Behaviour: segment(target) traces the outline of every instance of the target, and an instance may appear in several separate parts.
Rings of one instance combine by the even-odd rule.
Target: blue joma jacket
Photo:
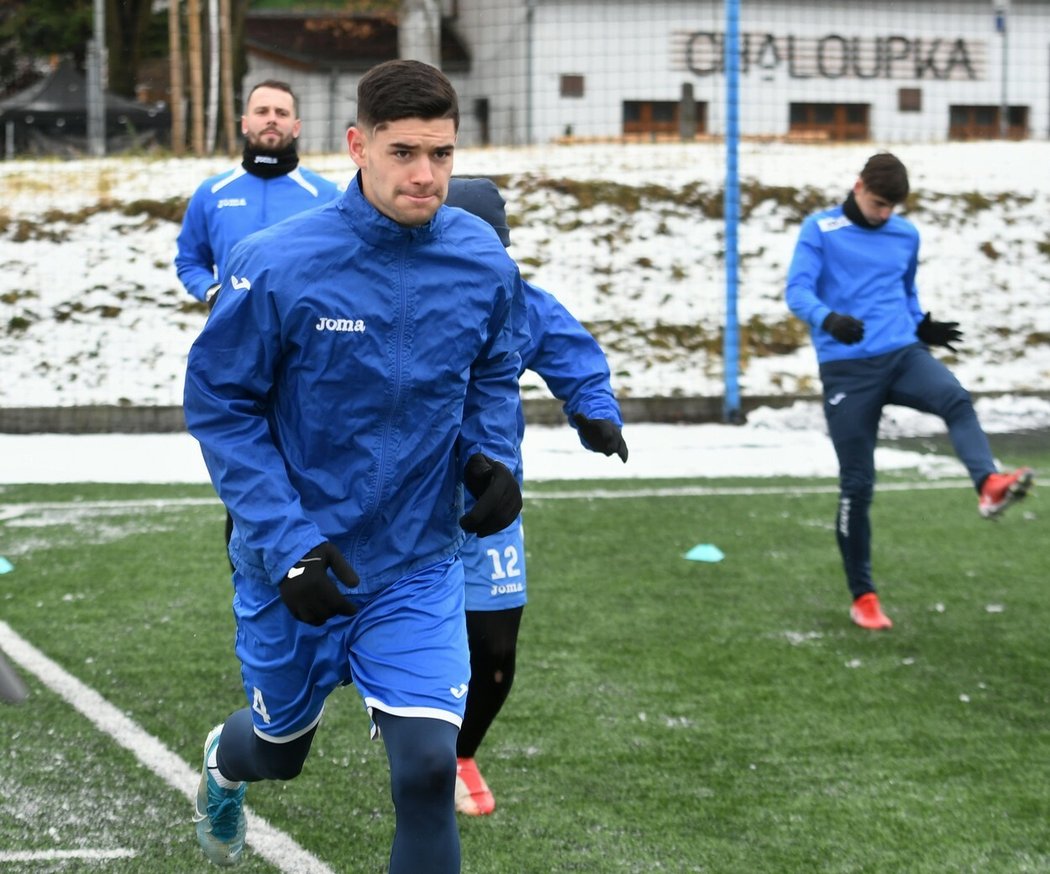
[[[610,419],[622,428],[623,423],[620,408],[611,387],[609,366],[603,350],[586,328],[549,292],[526,282],[526,297],[530,338],[522,353],[522,370],[532,370],[542,378],[555,398],[563,402],[563,411],[570,421],[574,414],[581,413],[589,418]],[[525,423],[522,405],[518,406],[518,442],[524,435]],[[523,475],[519,466],[518,473],[519,483]],[[580,442],[587,446],[581,435]]]
[[[226,262],[232,247],[246,236],[304,210],[318,206],[336,197],[339,191],[334,183],[308,170],[297,167],[287,174],[267,179],[252,175],[240,166],[204,180],[190,199],[177,242],[177,253],[174,261],[179,279],[190,294],[203,301],[209,288],[214,287],[225,274]]]
[[[918,300],[916,283],[920,235],[912,223],[896,214],[878,229],[855,226],[846,216],[841,205],[809,216],[803,222],[788,274],[785,298],[791,311],[809,326],[819,362],[875,357],[917,342],[916,329],[923,316]],[[864,336],[861,342],[850,346],[839,342],[820,326],[831,311],[864,321]]]
[[[622,428],[621,412],[611,387],[609,367],[603,350],[582,324],[549,292],[525,282],[526,300],[530,338],[522,353],[521,371],[531,370],[541,376],[554,397],[563,402],[563,411],[571,423],[573,414],[581,413],[589,418],[610,419]],[[449,182],[446,203],[480,217],[493,227],[504,246],[510,246],[510,234],[505,211],[505,202],[496,185],[488,178],[453,177]],[[524,435],[525,422],[523,408],[518,404],[518,443]],[[516,472],[520,484],[523,478],[520,465]]]
[[[528,338],[524,287],[516,266],[488,225],[470,214],[442,207],[428,225],[409,229],[384,217],[364,198],[356,178],[340,199],[256,233],[234,248],[216,305],[189,354],[185,391],[185,416],[189,430],[199,441],[216,491],[236,522],[230,552],[238,571],[276,585],[305,553],[327,539],[336,544],[362,578],[354,594],[365,597],[408,573],[454,554],[461,544],[462,474],[467,460],[479,451],[516,469],[519,353]]]

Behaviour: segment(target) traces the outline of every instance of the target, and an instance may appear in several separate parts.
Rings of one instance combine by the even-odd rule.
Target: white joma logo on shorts
[[[329,318],[321,317],[315,326],[316,331],[351,332],[365,332],[366,328],[364,320],[360,319]]]

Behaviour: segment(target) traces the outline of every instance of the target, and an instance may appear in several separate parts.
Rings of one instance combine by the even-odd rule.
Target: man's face
[[[445,199],[452,170],[456,135],[454,122],[450,119],[432,119],[407,118],[384,124],[370,131],[355,127],[348,129],[347,138],[350,155],[361,171],[363,193],[368,201],[382,214],[405,226],[418,226],[428,223]]]
[[[855,202],[863,216],[871,225],[876,226],[884,224],[890,217],[894,211],[896,204],[869,190],[859,178],[853,188]]]
[[[241,129],[250,147],[264,153],[278,153],[286,150],[300,134],[301,121],[295,117],[294,102],[292,95],[282,90],[266,87],[262,87],[255,90],[250,96],[246,110],[241,120]]]

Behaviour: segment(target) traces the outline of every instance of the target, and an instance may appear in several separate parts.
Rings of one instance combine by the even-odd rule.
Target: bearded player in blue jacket
[[[487,815],[495,809],[494,797],[478,768],[475,756],[487,732],[508,697],[515,675],[517,636],[526,599],[526,572],[522,522],[520,517],[510,526],[489,538],[468,537],[461,550],[466,579],[466,619],[471,658],[471,680],[464,717],[457,743],[456,809],[467,815]],[[585,448],[627,461],[628,449],[622,434],[622,415],[610,384],[610,373],[605,354],[592,336],[552,294],[525,282],[530,341],[522,351],[521,367],[539,374],[562,406]],[[504,246],[511,245],[504,200],[491,179],[451,179],[446,204],[474,213],[493,226]],[[520,403],[517,415],[517,435],[520,443],[526,423]],[[522,482],[520,461],[514,475]]]
[[[191,295],[212,307],[232,247],[248,235],[298,213],[334,199],[340,193],[333,182],[299,165],[296,143],[301,132],[297,98],[289,85],[282,81],[270,79],[257,83],[249,93],[240,123],[245,142],[241,165],[204,180],[189,201],[177,242],[177,253],[174,261],[179,279]],[[232,517],[226,513],[225,542],[229,544],[233,526]]]
[[[516,477],[519,351],[527,341],[524,289],[519,273],[491,227],[471,214],[443,207],[460,119],[455,91],[440,70],[416,61],[396,61],[374,66],[358,83],[357,122],[346,137],[358,174],[340,199],[261,231],[235,247],[214,310],[189,354],[185,394],[186,425],[200,443],[214,486],[236,523],[231,543],[237,652],[248,705],[208,733],[196,808],[198,841],[208,859],[222,865],[236,863],[245,843],[244,793],[249,781],[295,778],[305,762],[328,695],[339,686],[354,683],[388,754],[395,826],[388,870],[394,874],[444,874],[461,870],[455,807],[456,743],[471,673],[464,615],[464,575],[458,553],[467,532],[486,537],[515,522],[522,505]],[[464,514],[463,485],[477,502]]]
[[[299,165],[296,145],[301,129],[297,98],[286,82],[266,80],[255,85],[249,93],[241,123],[245,144],[241,165],[203,180],[189,201],[177,243],[177,253],[174,261],[179,279],[190,294],[201,301],[209,302],[219,287],[231,249],[246,236],[302,211],[325,203],[339,195],[336,184]]]
[[[943,346],[953,351],[961,336],[957,322],[936,321],[920,307],[916,285],[920,234],[911,223],[893,212],[908,197],[909,183],[905,166],[891,153],[878,153],[867,161],[844,204],[809,216],[802,225],[787,279],[786,298],[791,311],[809,326],[818,358],[828,430],[838,457],[840,494],[835,529],[852,601],[850,616],[855,625],[874,630],[891,628],[893,622],[884,614],[872,579],[869,511],[875,483],[874,456],[882,407],[891,403],[940,416],[945,422],[956,453],[966,467],[978,493],[979,515],[993,519],[1028,492],[1034,476],[1028,467],[1000,474],[968,393],[943,363],[931,355],[929,346]]]

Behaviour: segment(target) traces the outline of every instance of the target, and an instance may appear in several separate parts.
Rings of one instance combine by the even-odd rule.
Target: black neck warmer
[[[246,143],[244,148],[242,166],[247,172],[258,177],[266,179],[273,178],[287,174],[297,167],[299,160],[296,150],[296,145],[294,141],[285,150],[278,152],[273,152],[256,149]]]
[[[868,229],[880,229],[886,222],[874,224],[866,219],[856,202],[852,189],[848,195],[842,206],[844,214],[853,224]]]

